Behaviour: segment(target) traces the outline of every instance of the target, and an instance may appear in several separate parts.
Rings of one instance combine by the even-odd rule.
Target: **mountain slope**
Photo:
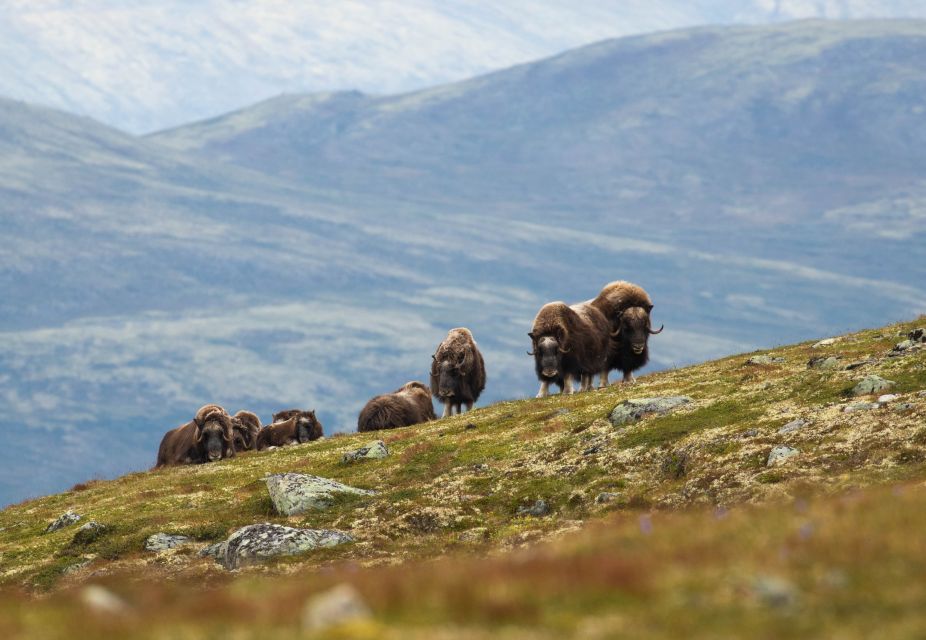
[[[354,434],[261,453],[248,452],[230,461],[134,474],[112,481],[96,482],[0,511],[0,580],[4,585],[56,590],[100,581],[129,594],[136,610],[125,622],[124,632],[146,633],[133,625],[193,595],[204,583],[221,584],[239,597],[287,593],[280,581],[255,582],[256,576],[296,572],[295,585],[330,584],[325,576],[371,588],[379,579],[398,588],[399,577],[419,585],[419,560],[452,555],[429,567],[441,597],[429,605],[416,598],[376,603],[377,612],[397,606],[406,615],[431,610],[437,617],[427,624],[446,624],[459,620],[450,590],[468,592],[450,576],[494,571],[471,557],[489,555],[514,589],[523,574],[515,568],[531,556],[505,554],[549,539],[565,541],[547,550],[551,570],[579,562],[584,569],[568,576],[593,594],[558,603],[557,591],[543,585],[534,601],[518,588],[509,602],[563,608],[565,629],[578,634],[573,616],[603,616],[617,607],[634,617],[649,611],[640,601],[613,597],[631,583],[667,599],[704,579],[709,608],[719,607],[730,564],[717,582],[718,554],[749,573],[735,578],[770,607],[785,606],[753,582],[769,572],[784,572],[800,581],[782,590],[826,604],[829,587],[815,571],[848,572],[838,597],[865,597],[880,617],[896,582],[875,558],[895,557],[886,548],[913,560],[922,544],[906,545],[919,521],[887,515],[918,513],[926,469],[926,349],[893,349],[924,319],[843,336],[817,344],[805,343],[645,376],[636,386],[492,405],[465,415],[378,434]],[[357,542],[227,574],[195,551],[245,525],[258,522],[344,530]],[[329,509],[286,518],[273,512],[262,477],[290,471],[318,475],[376,491],[376,495],[337,500]],[[650,534],[664,551],[673,539],[684,549],[661,571],[643,571],[652,578],[598,582],[593,566],[605,561],[613,579],[647,548]],[[692,402],[669,414],[644,416],[638,423],[614,424],[608,415],[627,398],[689,395]],[[256,618],[211,607],[206,615],[185,619],[197,609],[185,609],[154,623],[163,634],[176,624],[192,625],[198,633],[231,620],[245,632]],[[68,508],[108,526],[104,534],[86,543],[72,543],[76,525],[43,536],[45,526]],[[385,439],[392,454],[384,459],[344,465],[340,457],[378,435]],[[792,540],[797,535],[824,545],[795,564],[771,562],[771,557],[791,558],[768,540]],[[142,550],[147,536],[157,532],[186,534],[197,541],[189,546],[156,554]],[[851,395],[856,382],[875,374],[891,380],[894,397],[875,402],[878,394]],[[6,607],[3,614],[32,630],[54,631],[57,616],[22,618]],[[39,607],[66,605],[65,615],[79,615],[82,605],[66,596]],[[154,583],[180,585],[148,599],[136,590]],[[518,511],[542,498],[550,513],[536,518]],[[859,490],[903,482],[911,490],[878,491],[863,499]],[[266,622],[289,634],[295,618],[284,615]],[[783,446],[793,449],[791,458],[769,464],[771,450]],[[812,607],[795,609],[807,623],[825,624]],[[513,616],[518,625],[550,625],[553,619]],[[858,553],[855,519],[873,553]],[[369,566],[402,564],[396,576]],[[475,609],[488,612],[492,604],[473,594]],[[808,366],[810,358],[836,360],[836,366]],[[840,618],[839,626],[862,624],[853,616]],[[722,624],[748,624],[740,615]],[[606,535],[599,522],[617,530]],[[852,489],[845,499],[828,500]],[[896,508],[876,508],[881,500]],[[494,617],[477,623],[493,626]]]
[[[11,0],[0,5],[0,94],[93,116],[111,125],[134,131],[152,131],[223,112],[284,92],[350,89],[378,92],[404,91],[460,79],[607,38],[710,23],[762,22],[800,18],[926,17],[926,9],[916,0],[842,0],[823,3],[812,0],[695,0],[628,0],[580,4],[557,0],[511,1],[495,7],[471,0],[411,0],[370,3],[357,0],[248,4],[230,0],[109,2],[105,0]]]

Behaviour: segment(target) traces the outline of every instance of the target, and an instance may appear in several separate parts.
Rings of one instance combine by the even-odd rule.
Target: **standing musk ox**
[[[171,465],[191,464],[210,462],[235,456],[233,428],[231,419],[223,408],[214,404],[204,406],[198,410],[193,420],[166,433],[161,442],[155,468]]]
[[[583,391],[591,388],[592,378],[595,374],[605,375],[609,328],[607,320],[599,310],[587,303],[569,306],[562,302],[552,302],[543,306],[535,318],[532,329],[528,334],[532,341],[533,350],[527,354],[534,356],[536,372],[541,384],[537,397],[547,397],[550,382],[557,384],[564,393],[573,394],[572,378],[576,378]]]
[[[300,444],[321,438],[323,434],[323,426],[317,419],[314,411],[305,411],[297,409],[290,409],[273,414],[273,423],[262,429],[258,435],[255,445],[255,449],[262,450],[270,446],[284,446],[288,444]]]
[[[413,381],[407,383],[392,393],[380,395],[373,398],[367,403],[359,414],[357,431],[361,432],[400,427],[416,424],[436,419],[431,399],[431,393],[427,386],[420,382]]]
[[[444,406],[442,417],[451,416],[455,407],[457,415],[461,413],[462,404],[466,405],[467,411],[471,410],[485,386],[486,378],[484,360],[470,331],[465,328],[457,328],[449,331],[447,337],[441,342],[432,358],[430,377],[431,392]]]
[[[239,452],[254,449],[256,444],[256,440],[261,428],[260,420],[257,415],[249,411],[241,410],[231,417],[235,449]]]
[[[629,282],[617,281],[605,286],[597,297],[589,303],[600,310],[609,321],[611,338],[608,349],[607,370],[617,369],[623,372],[623,383],[634,383],[634,378],[632,372],[644,366],[648,361],[648,337],[662,332],[664,325],[655,331],[651,329],[650,313],[654,306],[650,297],[643,288]],[[600,383],[601,387],[608,386],[607,373]]]

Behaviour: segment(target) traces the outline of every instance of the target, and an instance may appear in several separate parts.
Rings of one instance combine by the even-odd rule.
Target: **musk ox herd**
[[[558,301],[545,304],[538,312],[529,333],[536,372],[540,387],[537,397],[547,397],[551,382],[567,394],[593,390],[593,378],[598,375],[598,388],[608,387],[610,371],[621,371],[623,383],[634,383],[633,372],[645,365],[649,360],[648,338],[664,329],[653,330],[650,317],[654,304],[644,288],[628,282],[618,281],[607,284],[594,299],[571,305]],[[407,426],[436,419],[431,396],[443,406],[442,418],[473,408],[486,384],[484,359],[470,330],[462,327],[451,330],[432,355],[429,386],[419,381],[409,381],[394,392],[376,396],[367,402],[358,416],[357,430],[363,432]],[[235,456],[237,452],[304,443],[323,437],[323,429],[313,410],[290,409],[274,413],[270,424],[264,426],[256,414],[243,409],[232,416],[219,405],[209,404],[199,409],[191,421],[166,433],[160,444],[156,467],[211,462]]]

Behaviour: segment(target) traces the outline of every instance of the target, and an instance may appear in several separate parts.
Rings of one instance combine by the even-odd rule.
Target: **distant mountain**
[[[587,300],[607,281],[625,277],[646,286],[656,301],[654,316],[667,330],[653,340],[653,367],[669,367],[743,350],[879,324],[926,311],[923,165],[924,24],[875,22],[696,30],[609,42],[454,85],[391,98],[342,93],[282,98],[222,118],[145,138],[133,137],[89,120],[12,101],[0,101],[0,358],[0,427],[11,445],[0,450],[0,503],[53,491],[95,475],[111,475],[152,465],[160,436],[209,401],[257,411],[267,421],[271,411],[288,406],[315,406],[328,433],[354,428],[357,410],[369,396],[427,376],[432,350],[450,327],[469,326],[486,355],[489,380],[484,402],[531,395],[536,391],[526,335],[534,314],[545,300]]]
[[[373,93],[395,93],[453,81],[608,38],[707,24],[759,23],[800,18],[926,18],[926,5],[919,0],[602,0],[594,2],[559,0],[509,0],[501,4],[474,0],[410,0],[374,2],[359,0],[314,0],[310,2],[245,3],[232,0],[127,0],[8,0],[0,5],[0,94],[91,116],[130,131],[147,132],[214,115],[282,93],[352,89]]]

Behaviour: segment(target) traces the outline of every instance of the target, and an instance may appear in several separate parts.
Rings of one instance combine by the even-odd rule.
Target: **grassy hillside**
[[[465,415],[381,434],[392,454],[383,460],[343,465],[340,455],[371,440],[368,434],[343,436],[208,465],[139,473],[13,506],[0,513],[0,579],[6,588],[58,595],[23,608],[5,597],[0,627],[7,635],[75,634],[68,622],[83,612],[81,584],[105,582],[135,610],[127,616],[95,616],[76,633],[91,636],[102,628],[140,637],[160,637],[181,631],[195,638],[241,626],[243,635],[290,637],[298,632],[298,612],[305,597],[345,580],[356,585],[374,611],[373,618],[349,633],[480,637],[499,627],[512,635],[607,634],[630,629],[652,636],[768,633],[777,637],[840,632],[860,637],[875,627],[895,637],[923,632],[926,619],[907,615],[924,596],[921,526],[926,498],[926,349],[893,355],[892,348],[921,320],[845,336],[825,345],[802,344],[644,376],[637,385],[563,397],[498,403]],[[195,552],[241,526],[264,521],[316,528],[332,527],[353,533],[356,543],[228,573]],[[286,518],[275,515],[261,477],[277,471],[307,472],[378,491],[377,496],[343,499],[327,511]],[[673,413],[625,426],[612,426],[607,416],[623,399],[685,394],[694,401]],[[850,396],[856,382],[874,373],[894,382],[895,398],[880,408],[845,412],[846,407],[873,398]],[[75,525],[43,536],[45,526],[68,508],[109,527],[102,536],[85,544],[74,542]],[[156,554],[143,551],[144,539],[154,532],[184,533],[200,543]],[[783,444],[800,452],[780,465],[767,467],[770,449]],[[551,512],[538,518],[517,512],[542,498]],[[809,359],[833,356],[828,368],[809,367]],[[778,430],[800,417],[807,425],[782,434]]]

